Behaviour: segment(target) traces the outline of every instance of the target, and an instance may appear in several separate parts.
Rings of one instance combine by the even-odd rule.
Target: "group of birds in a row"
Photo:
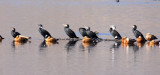
[[[160,44],[160,41],[156,41],[154,40],[158,38],[157,37],[149,33],[147,33],[146,38],[145,38],[141,32],[137,30],[137,26],[135,25],[133,25],[133,30],[132,28],[133,33],[136,38],[136,41],[135,39],[131,39],[126,37],[122,38],[120,34],[119,34],[117,30],[116,32],[116,26],[114,25],[112,25],[109,30],[111,34],[114,38],[116,40],[121,42],[125,44],[133,44],[135,42],[139,43],[143,43],[147,41],[147,40],[154,44]],[[79,28],[79,32],[83,37],[83,43],[90,43],[97,42],[97,40],[103,40],[97,36],[98,32],[94,32],[90,30],[90,27],[86,27],[84,28]],[[47,42],[57,42],[58,39],[55,38],[51,36],[51,35],[48,31],[44,29],[42,24],[38,24],[39,28],[39,31],[40,33],[43,37],[46,43]],[[30,39],[32,38],[30,37],[23,36],[18,32],[16,32],[16,29],[12,27],[11,35],[13,36],[14,40],[14,42],[26,42]],[[69,38],[73,39],[77,39],[77,41],[79,37],[77,37],[75,33],[72,29],[69,28],[69,24],[64,24],[64,30],[69,37]],[[4,39],[1,35],[0,38],[0,42],[3,38]]]
[[[122,38],[120,34],[116,31],[116,26],[113,25],[112,27],[111,25],[110,32],[115,39],[121,40],[122,43],[127,44],[133,44],[134,42],[141,43],[146,43],[144,42],[149,41],[148,44],[152,45],[156,45],[160,44],[160,41],[156,41],[154,40],[158,39],[155,35],[148,33],[146,35],[146,39],[141,32],[137,30],[137,26],[135,25],[131,26],[133,27],[132,31],[134,35],[136,38],[137,39],[133,39],[126,37],[126,36]]]

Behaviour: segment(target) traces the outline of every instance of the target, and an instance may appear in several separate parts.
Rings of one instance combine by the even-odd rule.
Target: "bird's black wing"
[[[92,38],[97,39],[98,37],[94,32],[90,31],[89,36]]]
[[[84,28],[79,28],[79,30],[80,34],[84,37],[87,36],[86,29]]]
[[[115,30],[112,31],[112,36],[116,39],[122,39],[121,35]]]
[[[153,34],[151,39],[159,39],[155,36]]]
[[[143,39],[145,39],[143,35],[140,31],[136,30],[135,31],[135,35],[137,39],[140,35],[142,38]]]
[[[18,32],[15,32],[15,35],[22,35]]]
[[[41,29],[40,27],[39,31],[44,38],[45,38],[46,35],[52,37],[48,31],[44,29]]]
[[[13,32],[12,30],[11,34],[14,38],[19,35],[22,35],[18,32]]]
[[[78,38],[74,32],[75,31],[73,31],[70,29],[68,29],[68,36],[71,38]]]

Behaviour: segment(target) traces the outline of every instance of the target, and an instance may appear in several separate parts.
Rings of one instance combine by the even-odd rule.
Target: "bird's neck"
[[[90,31],[90,29],[88,29],[85,31]]]
[[[109,30],[111,33],[113,29],[111,28]]]
[[[132,31],[135,31],[137,29],[133,28]]]
[[[44,27],[41,26],[40,28],[42,29]]]
[[[15,30],[12,30],[12,32],[15,32]]]
[[[70,28],[68,27],[63,27],[66,28]]]

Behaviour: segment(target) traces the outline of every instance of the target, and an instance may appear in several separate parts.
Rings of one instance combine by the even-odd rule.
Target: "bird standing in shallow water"
[[[74,32],[75,31],[73,31],[69,28],[69,24],[63,24],[64,26],[64,30],[69,37],[70,38],[78,38]]]
[[[39,31],[44,38],[45,40],[46,36],[48,36],[52,37],[48,31],[44,29],[43,30],[43,25],[42,24],[38,24],[39,28]]]
[[[157,37],[149,33],[146,34],[146,39],[149,41],[153,40],[158,39]]]
[[[79,28],[79,32],[83,37],[87,36],[86,29],[84,28]]]
[[[116,28],[115,24],[114,26],[113,24],[109,30],[111,34],[114,38],[119,40],[122,39],[121,35],[115,30]]]
[[[86,29],[87,37],[93,39],[93,40],[98,39],[98,36],[96,35],[97,34],[92,31],[90,31],[90,27],[85,27]]]
[[[140,35],[142,39],[144,41],[146,41],[146,40],[141,32],[137,30],[137,26],[135,25],[133,25],[133,27],[132,31],[135,37],[138,38]]]

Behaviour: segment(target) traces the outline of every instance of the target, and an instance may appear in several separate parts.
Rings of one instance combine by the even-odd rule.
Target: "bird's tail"
[[[57,41],[60,39],[58,38],[54,39]]]

